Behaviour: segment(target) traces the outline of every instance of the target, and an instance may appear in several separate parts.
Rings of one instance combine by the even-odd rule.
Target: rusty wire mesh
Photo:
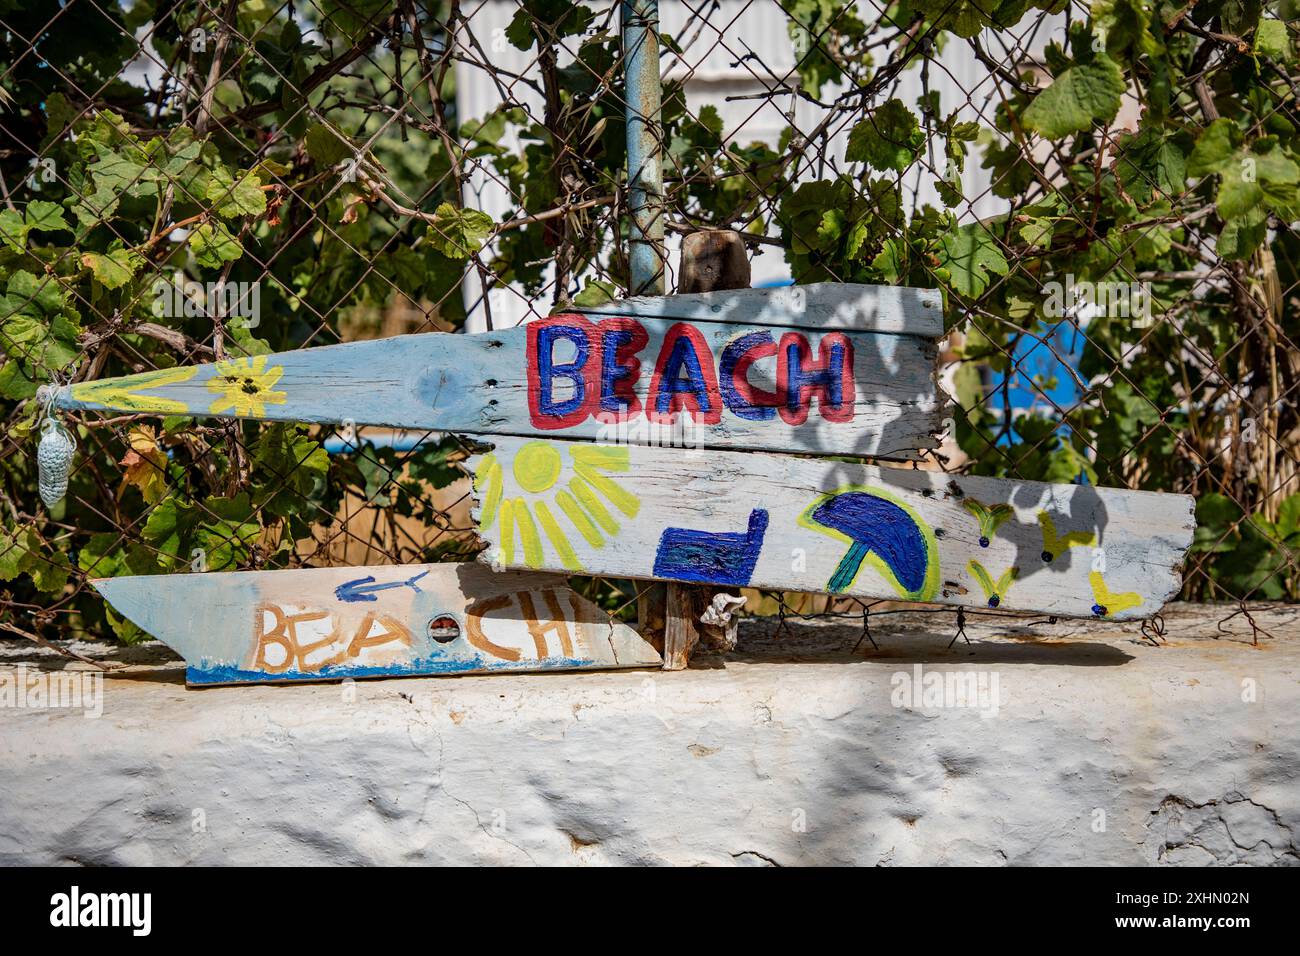
[[[255,370],[257,354],[402,333],[480,331],[623,294],[628,284],[623,62],[618,6],[565,0],[153,2],[0,3],[0,214],[4,430],[0,628],[33,637],[142,636],[95,599],[89,579],[117,574],[465,559],[475,553],[462,441],[452,436],[128,415],[70,415],[80,443],[66,499],[47,510],[36,496],[37,387],[216,360]],[[665,0],[661,3],[665,222],[671,292],[681,235],[710,226],[742,231],[758,283],[854,281],[942,287],[949,330],[942,377],[956,399],[950,436],[923,468],[1189,493],[1197,497],[1200,528],[1186,569],[1184,597],[1201,600],[1295,599],[1300,520],[1297,474],[1296,244],[1294,27],[1288,5],[1264,5],[1281,34],[1255,17],[1138,2],[1003,5],[814,0]],[[1083,69],[1115,101],[1079,118],[1030,105],[1069,68]],[[767,594],[757,611],[859,614],[864,603]],[[630,613],[637,585],[589,580],[583,587],[612,613]],[[1260,161],[1257,179],[1196,153],[1207,136],[1223,136],[1231,157]]]

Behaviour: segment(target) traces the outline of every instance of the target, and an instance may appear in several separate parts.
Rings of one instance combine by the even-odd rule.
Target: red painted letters
[[[572,428],[591,418],[606,424],[644,417],[657,424],[672,424],[681,417],[702,424],[719,424],[725,411],[738,418],[756,422],[780,419],[793,426],[805,423],[815,396],[820,417],[829,422],[849,422],[855,414],[854,354],[851,339],[839,331],[821,335],[815,357],[808,335],[794,330],[783,333],[778,344],[767,330],[749,331],[730,340],[716,359],[702,330],[684,321],[672,325],[662,337],[648,383],[643,384],[642,354],[651,338],[640,320],[624,317],[607,318],[595,323],[581,315],[563,314],[528,323],[526,366],[530,420],[535,427],[551,430]],[[754,385],[748,377],[775,357],[776,390],[770,391]]]

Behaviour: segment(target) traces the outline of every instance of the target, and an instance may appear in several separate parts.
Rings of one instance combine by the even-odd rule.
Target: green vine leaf
[[[877,170],[904,172],[916,158],[925,140],[916,118],[899,99],[891,99],[857,124],[850,133],[845,154],[847,160],[865,162]]]
[[[1070,67],[1045,90],[1037,95],[1025,110],[1022,117],[1025,125],[1049,139],[1057,139],[1089,129],[1097,122],[1108,122],[1114,119],[1127,86],[1122,70],[1109,56],[1101,55],[1091,62]]]
[[[993,276],[1007,275],[1009,266],[998,242],[983,224],[975,223],[950,232],[942,239],[940,261],[941,267],[947,272],[952,288],[961,295],[970,298],[978,297],[984,292]]]
[[[130,250],[119,247],[105,253],[89,252],[82,254],[81,261],[84,266],[91,270],[96,280],[109,289],[118,289],[130,282],[144,262],[143,257]]]
[[[191,238],[190,246],[198,265],[219,270],[227,262],[239,259],[243,253],[243,248],[238,239],[221,222],[211,221],[203,223],[196,228]]]
[[[426,236],[435,249],[450,258],[463,260],[479,251],[492,232],[495,223],[491,216],[481,211],[454,207],[449,201],[437,206],[434,221],[430,222]]]

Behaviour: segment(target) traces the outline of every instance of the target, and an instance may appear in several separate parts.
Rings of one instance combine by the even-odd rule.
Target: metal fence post
[[[623,0],[621,7],[625,82],[628,203],[631,220],[629,245],[630,291],[633,295],[665,295],[664,211],[661,154],[661,85],[659,57],[657,0]]]
[[[663,295],[666,291],[663,210],[663,189],[661,155],[661,84],[658,35],[658,0],[622,0],[621,9],[624,62],[629,229],[629,293],[635,295]],[[645,637],[663,648],[663,635],[666,628],[668,586],[658,582],[641,582],[637,602],[638,622]]]

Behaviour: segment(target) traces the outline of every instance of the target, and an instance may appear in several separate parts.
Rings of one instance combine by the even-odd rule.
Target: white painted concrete
[[[678,673],[637,672],[379,681],[357,684],[352,702],[340,685],[186,690],[177,664],[155,645],[117,655],[139,661],[103,683],[103,715],[89,720],[78,711],[0,707],[0,863],[160,864],[477,863],[796,865],[825,864],[1296,864],[1300,818],[1300,636],[1294,608],[1254,615],[1274,635],[1253,648],[1243,617],[1214,641],[1220,610],[1168,613],[1170,643],[1158,648],[1141,643],[1136,626],[1081,622],[1029,628],[987,618],[969,628],[974,644],[949,648],[951,613],[878,616],[872,629],[882,651],[852,651],[859,628],[795,625],[782,637],[772,622],[746,622],[739,650]],[[975,707],[896,707],[891,700],[919,664],[923,673],[957,671],[998,679],[997,715]],[[0,644],[0,678],[12,680],[16,665],[63,662],[8,639]]]

